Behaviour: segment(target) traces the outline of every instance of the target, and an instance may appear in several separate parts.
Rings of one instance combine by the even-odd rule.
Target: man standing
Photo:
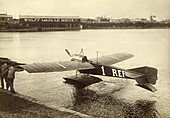
[[[10,89],[11,92],[14,93],[15,93],[15,91],[13,85],[15,77],[15,68],[12,66],[11,65],[8,71],[7,80],[7,84],[9,85]],[[8,89],[8,88],[7,87],[7,89]]]
[[[4,63],[1,67],[1,76],[0,74],[1,82],[1,88],[4,89],[4,77],[6,80],[6,78],[8,74],[8,67],[7,63]]]

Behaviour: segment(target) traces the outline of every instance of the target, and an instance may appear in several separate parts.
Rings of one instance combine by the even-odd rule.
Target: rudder
[[[152,91],[156,91],[156,87],[155,89],[152,85],[155,85],[157,80],[158,80],[158,79],[157,75],[158,71],[156,68],[150,67],[144,66],[146,67],[141,67],[137,68],[129,69],[129,71],[134,71],[135,72],[144,74],[144,76],[139,77],[135,78],[138,84],[138,86],[139,86]]]

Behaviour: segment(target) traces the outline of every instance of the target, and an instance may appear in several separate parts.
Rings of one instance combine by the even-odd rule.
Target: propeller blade
[[[65,50],[70,57],[72,57],[70,53],[66,48]]]

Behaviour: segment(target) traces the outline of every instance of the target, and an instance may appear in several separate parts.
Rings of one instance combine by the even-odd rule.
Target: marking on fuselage
[[[125,71],[119,69],[109,68],[112,70],[112,76],[115,77],[125,78]],[[102,75],[106,75],[108,74],[104,71],[106,71],[104,67],[104,66],[101,67],[102,71]],[[110,76],[111,76],[111,75],[107,75]]]
[[[117,77],[118,76],[117,71],[116,69],[112,69],[113,75],[113,76]]]
[[[104,66],[101,67],[103,75],[105,75],[105,73]]]
[[[122,70],[112,69],[113,75],[114,77],[118,77],[125,78],[125,71]]]

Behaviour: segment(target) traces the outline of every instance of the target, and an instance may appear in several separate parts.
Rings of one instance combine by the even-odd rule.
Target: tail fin
[[[152,91],[153,92],[158,90],[150,84],[153,84],[154,85],[158,79],[157,75],[158,71],[157,69],[152,67],[149,67],[145,66],[147,67],[142,67],[131,69],[129,69],[129,71],[133,71],[135,72],[144,74],[144,76],[142,76],[135,78],[138,84],[136,85],[139,86],[148,90]]]

